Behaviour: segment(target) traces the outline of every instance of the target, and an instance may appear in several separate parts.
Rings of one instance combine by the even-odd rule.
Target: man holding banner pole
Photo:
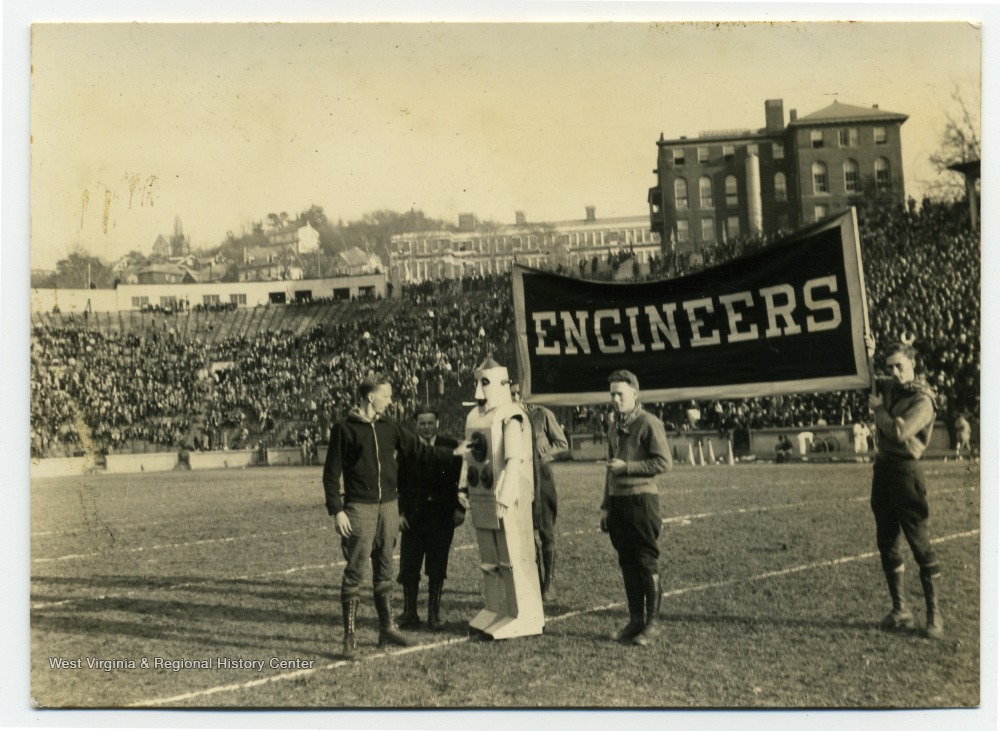
[[[608,534],[617,553],[622,573],[630,620],[615,636],[615,641],[645,646],[659,635],[659,615],[662,597],[658,541],[661,525],[657,476],[671,468],[670,450],[662,422],[639,404],[639,381],[635,374],[627,370],[617,370],[609,376],[610,395],[614,412],[608,431],[608,459],[604,495],[600,512],[600,529]]]
[[[926,606],[925,637],[941,640],[944,631],[942,616],[938,607],[936,582],[940,579],[940,569],[928,530],[928,509],[926,481],[918,461],[928,446],[936,414],[934,392],[922,378],[915,376],[916,352],[909,342],[899,342],[890,346],[885,353],[885,365],[891,376],[875,379],[869,401],[875,417],[877,438],[871,497],[871,506],[876,522],[876,539],[892,602],[892,609],[879,626],[886,631],[910,630],[915,626],[915,620],[906,603],[903,578],[905,566],[899,548],[900,533],[904,536],[918,565]],[[875,344],[870,336],[865,339],[870,356],[874,354]]]

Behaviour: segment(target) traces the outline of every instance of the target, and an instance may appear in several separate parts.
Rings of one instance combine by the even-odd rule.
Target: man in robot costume
[[[484,585],[484,607],[469,623],[470,630],[491,639],[500,639],[541,634],[545,625],[538,572],[536,567],[532,517],[532,505],[535,489],[532,465],[532,435],[528,415],[521,406],[512,402],[507,369],[488,357],[476,370],[476,406],[468,414],[465,433],[468,445],[459,486],[463,500],[468,500],[479,549]]]

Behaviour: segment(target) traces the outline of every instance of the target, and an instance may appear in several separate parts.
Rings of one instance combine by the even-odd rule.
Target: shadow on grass
[[[219,653],[249,650],[284,651],[336,660],[341,658],[342,624],[339,580],[324,584],[291,584],[281,581],[214,579],[198,576],[141,577],[105,576],[84,578],[38,576],[32,577],[32,603],[51,605],[31,609],[31,625],[33,633],[70,635],[88,638],[88,644],[113,643],[130,640],[195,644]],[[441,611],[445,626],[439,631],[428,631],[425,624],[410,635],[420,645],[467,635],[467,623],[482,605],[478,592],[444,591]],[[374,645],[379,627],[371,592],[363,592],[358,617],[358,645]],[[396,616],[402,609],[398,592],[392,608]],[[421,615],[425,622],[426,593],[421,595]]]

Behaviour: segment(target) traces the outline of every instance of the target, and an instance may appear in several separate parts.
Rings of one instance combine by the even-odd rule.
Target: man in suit
[[[397,622],[401,628],[415,628],[421,624],[417,609],[421,566],[429,579],[427,614],[428,629],[437,630],[443,626],[440,616],[440,604],[454,530],[465,521],[465,508],[459,503],[458,486],[462,462],[461,456],[447,459],[419,460],[403,460],[400,465],[399,495],[400,527],[402,532],[398,581],[403,586],[404,608]],[[437,411],[432,406],[422,406],[415,413],[417,435],[422,442],[430,446],[452,450],[459,445],[456,440],[438,434],[439,420]]]

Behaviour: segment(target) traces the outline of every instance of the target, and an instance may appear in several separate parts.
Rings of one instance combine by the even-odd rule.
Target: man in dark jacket
[[[407,646],[412,643],[396,627],[391,611],[391,598],[393,587],[392,555],[399,528],[399,513],[397,487],[397,457],[420,459],[450,459],[453,450],[436,448],[423,444],[411,433],[384,415],[392,400],[392,387],[385,376],[373,375],[363,380],[358,389],[359,403],[346,418],[333,425],[323,475],[327,511],[333,518],[347,564],[343,574],[341,590],[344,632],[344,655],[350,657],[356,650],[355,629],[360,587],[366,571],[366,561],[370,558],[372,564],[374,599],[379,621],[378,645],[393,644]]]
[[[441,629],[440,607],[444,581],[447,575],[447,565],[455,528],[464,522],[466,510],[459,502],[458,485],[463,458],[452,455],[449,459],[418,460],[410,459],[401,460],[398,486],[401,536],[399,582],[403,586],[404,610],[397,623],[401,629],[413,628],[420,625],[417,603],[422,564],[429,580],[427,615],[428,627],[432,630]],[[426,406],[418,409],[415,416],[418,437],[423,444],[453,450],[459,445],[456,440],[438,434],[439,421],[436,409]]]

